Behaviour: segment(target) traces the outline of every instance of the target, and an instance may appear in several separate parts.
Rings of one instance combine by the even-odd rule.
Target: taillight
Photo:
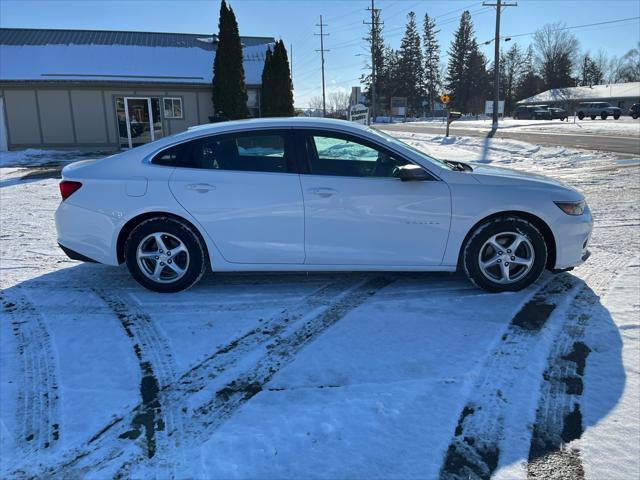
[[[61,195],[63,201],[69,197],[75,192],[82,186],[82,182],[62,180],[59,185]]]

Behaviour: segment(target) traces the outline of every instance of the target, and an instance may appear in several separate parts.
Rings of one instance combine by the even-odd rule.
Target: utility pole
[[[325,84],[325,75],[324,52],[329,50],[324,50],[323,37],[329,35],[323,32],[323,28],[329,25],[323,24],[322,15],[320,15],[320,23],[315,25],[320,27],[320,33],[315,33],[313,34],[320,37],[320,50],[315,51],[320,51],[321,55],[322,86],[323,112],[323,117],[326,117],[326,107]]]
[[[371,26],[371,67],[372,71],[371,76],[371,107],[370,118],[376,119],[376,107],[377,103],[376,94],[376,83],[377,69],[375,52],[375,48],[377,41],[376,35],[378,27],[378,14],[381,10],[375,8],[374,0],[371,0],[371,7],[366,9],[371,12],[371,22],[363,21],[363,24]]]
[[[496,3],[490,3],[483,2],[483,6],[491,6],[496,7],[496,17],[495,36],[494,41],[495,45],[494,62],[494,83],[493,114],[492,129],[495,131],[498,127],[498,116],[499,94],[499,85],[500,69],[499,65],[500,55],[500,23],[501,9],[504,7],[513,6],[517,6],[517,3],[504,3],[500,0],[496,0]]]

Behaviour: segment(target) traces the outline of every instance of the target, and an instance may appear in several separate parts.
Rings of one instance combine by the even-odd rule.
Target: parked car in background
[[[550,113],[551,119],[559,119],[562,121],[566,120],[568,116],[567,111],[561,108],[554,107],[550,107],[546,110]]]
[[[601,119],[605,120],[611,115],[615,120],[619,119],[622,113],[621,109],[617,107],[613,107],[609,102],[587,102],[579,104],[576,110],[578,118],[581,120],[586,117],[590,117],[594,121],[598,115]]]
[[[550,120],[552,115],[544,108],[539,106],[520,106],[516,108],[513,114],[513,119],[522,119],[541,120],[545,119]]]
[[[640,115],[640,103],[636,103],[631,106],[628,112],[628,113],[633,119],[637,119]]]
[[[582,194],[552,179],[485,165],[435,159],[381,131],[351,122],[297,117],[223,122],[196,127],[104,159],[72,163],[63,169],[60,189],[63,200],[56,213],[58,243],[71,258],[117,266],[125,262],[134,278],[143,286],[159,292],[176,292],[190,287],[210,268],[214,271],[464,271],[476,285],[493,292],[521,290],[537,280],[544,269],[565,270],[581,263],[588,257],[587,245],[592,229],[592,217]]]

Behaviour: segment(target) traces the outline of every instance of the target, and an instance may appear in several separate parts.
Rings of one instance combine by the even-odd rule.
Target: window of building
[[[179,119],[183,118],[182,98],[176,97],[165,97],[163,99],[164,117],[166,118]]]

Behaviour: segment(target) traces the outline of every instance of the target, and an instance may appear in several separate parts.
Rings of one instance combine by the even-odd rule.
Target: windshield
[[[451,170],[455,169],[450,165],[441,160],[432,157],[428,155],[416,148],[386,133],[381,131],[374,128],[367,128],[368,131],[375,134],[390,143],[401,146],[410,150],[415,153],[423,159],[439,167]]]

